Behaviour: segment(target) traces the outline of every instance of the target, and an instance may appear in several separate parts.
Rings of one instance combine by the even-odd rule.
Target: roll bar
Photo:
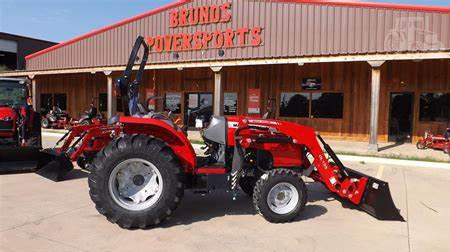
[[[116,88],[118,89],[120,96],[124,97],[128,97],[128,111],[125,107],[125,103],[121,105],[125,108],[123,110],[126,115],[134,115],[137,111],[137,107],[139,92],[139,87],[143,77],[145,66],[147,63],[149,55],[149,47],[145,41],[144,37],[138,36],[136,40],[130,55],[127,66],[121,77],[116,81]],[[144,53],[134,80],[130,84],[130,79],[132,75],[133,67],[138,59],[138,54],[142,45],[144,48]]]

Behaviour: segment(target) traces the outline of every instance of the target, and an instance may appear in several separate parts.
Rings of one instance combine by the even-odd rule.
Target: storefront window
[[[180,114],[181,112],[181,93],[167,93],[165,97],[165,110],[169,110],[173,112],[172,113],[176,114]]]
[[[48,94],[42,93],[40,96],[40,102],[41,114],[45,115],[45,113],[46,115],[51,108],[52,108],[53,104],[53,96],[52,94]]]
[[[450,121],[450,93],[422,93],[420,97],[420,121],[433,121],[446,122]]]
[[[309,115],[309,98],[310,94],[308,93],[282,93],[281,95],[280,112],[280,116],[283,117],[308,117]]]
[[[237,115],[237,93],[224,93],[224,115]]]
[[[343,118],[343,93],[321,93],[313,92],[309,93],[282,93],[280,101],[280,116],[283,117],[324,118]]]
[[[42,114],[45,114],[55,106],[57,106],[62,110],[67,110],[67,95],[62,93],[50,94],[48,94],[44,93],[40,95],[41,111]]]
[[[343,93],[311,93],[311,117],[316,118],[343,118]]]
[[[67,95],[65,94],[61,94],[62,93],[58,94],[54,94],[54,106],[58,106],[60,109],[65,110],[67,109]]]
[[[106,93],[103,93],[99,94],[99,110],[102,112],[106,112],[107,110],[107,95]]]

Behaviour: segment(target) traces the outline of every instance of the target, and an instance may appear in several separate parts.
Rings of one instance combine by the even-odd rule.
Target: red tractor
[[[299,216],[307,201],[307,189],[302,177],[303,175],[321,183],[338,197],[347,200],[380,220],[403,220],[391,197],[388,183],[345,167],[332,150],[314,129],[289,122],[270,119],[239,116],[226,117],[214,116],[206,129],[201,132],[206,145],[205,156],[197,156],[184,130],[180,128],[165,114],[148,111],[137,102],[139,86],[148,55],[148,47],[142,37],[138,37],[130,58],[127,68],[117,84],[122,94],[127,90],[129,115],[110,118],[108,125],[90,125],[73,127],[59,142],[65,141],[61,147],[46,151],[48,160],[39,173],[55,180],[63,179],[64,175],[73,168],[72,161],[77,161],[90,171],[89,180],[90,196],[99,212],[110,221],[128,229],[141,228],[157,225],[173,213],[181,201],[185,190],[208,192],[212,190],[227,190],[233,198],[240,188],[252,197],[256,211],[269,221],[276,223],[288,222]],[[135,80],[130,83],[131,70],[141,46],[145,47],[144,52]]]
[[[39,113],[35,112],[29,103],[30,93],[26,81],[22,79],[16,79],[0,78],[0,172],[21,170],[26,169],[35,168],[42,156],[41,149],[41,129],[40,122],[41,118]]]
[[[450,128],[447,128],[443,134],[441,135],[433,135],[429,130],[425,131],[424,136],[423,138],[419,139],[419,140],[415,146],[419,149],[430,149],[441,150],[448,154],[450,153]]]

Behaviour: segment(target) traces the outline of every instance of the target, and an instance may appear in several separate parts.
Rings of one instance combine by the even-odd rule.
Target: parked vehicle
[[[417,142],[416,147],[419,149],[430,149],[441,150],[445,152],[443,153],[449,153],[450,151],[450,128],[447,128],[443,134],[441,135],[436,135],[432,134],[430,130],[426,130],[423,137]]]
[[[40,151],[41,149],[41,135],[40,114],[34,111],[30,103],[30,93],[26,81],[22,79],[18,79],[0,78],[0,172],[32,169],[36,168],[43,155]]]
[[[145,228],[159,224],[172,214],[182,200],[185,190],[206,193],[212,190],[228,190],[234,198],[239,187],[252,197],[255,209],[267,220],[275,223],[288,222],[299,216],[307,201],[307,191],[301,176],[308,177],[323,184],[329,191],[381,220],[403,220],[391,197],[388,183],[345,167],[333,151],[314,129],[290,122],[268,119],[240,116],[221,117],[213,116],[210,125],[201,133],[206,145],[208,156],[197,156],[185,133],[166,114],[147,111],[137,104],[140,83],[148,57],[149,49],[143,37],[138,37],[132,51],[126,70],[116,84],[122,89],[127,89],[131,105],[127,116],[111,118],[107,125],[82,125],[73,127],[60,141],[64,141],[63,147],[46,150],[49,158],[39,174],[57,180],[63,179],[65,174],[73,168],[72,162],[81,157],[86,157],[85,161],[90,171],[89,182],[90,196],[100,214],[124,228]],[[135,81],[130,82],[132,69],[141,46],[145,48]]]
[[[63,129],[69,126],[71,120],[70,117],[67,112],[62,110],[59,106],[60,105],[56,105],[51,109],[49,110],[43,118],[42,117],[41,124],[42,128],[48,129],[49,128],[59,129]],[[50,102],[49,100],[49,106],[47,107],[50,107]]]

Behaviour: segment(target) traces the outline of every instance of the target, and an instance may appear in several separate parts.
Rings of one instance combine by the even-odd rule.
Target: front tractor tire
[[[307,200],[307,192],[305,184],[301,178],[301,174],[288,169],[274,169],[262,175],[260,179],[256,183],[253,194],[253,201],[255,209],[261,215],[268,221],[274,223],[282,223],[289,222],[295,219],[300,213],[303,210]]]
[[[90,196],[100,214],[104,215],[110,222],[115,223],[126,229],[146,228],[159,224],[172,214],[179,204],[184,194],[183,173],[180,165],[175,155],[167,145],[158,139],[144,135],[134,135],[120,138],[113,141],[100,152],[89,167],[90,171],[89,180]]]

